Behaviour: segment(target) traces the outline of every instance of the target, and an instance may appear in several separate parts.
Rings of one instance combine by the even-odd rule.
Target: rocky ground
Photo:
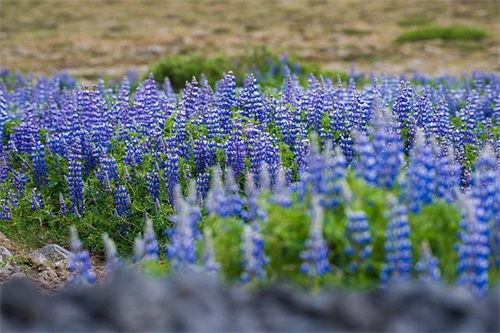
[[[1,287],[1,330],[11,332],[143,332],[164,331],[187,332],[263,332],[267,331],[290,332],[374,331],[379,332],[498,332],[500,328],[498,315],[500,294],[498,288],[483,302],[475,301],[465,290],[448,288],[437,285],[414,283],[398,285],[387,290],[358,294],[332,291],[315,296],[280,285],[269,286],[259,291],[247,292],[240,287],[219,285],[211,276],[185,274],[161,280],[146,277],[134,271],[122,270],[117,273],[114,278],[94,287],[70,286],[50,296],[44,295],[34,286],[23,280],[14,280]]]
[[[0,232],[0,286],[12,279],[24,278],[35,284],[42,292],[47,293],[53,292],[65,285],[68,278],[67,261],[69,254],[68,250],[56,244],[49,244],[39,249],[28,249],[24,246],[15,242],[9,240],[4,234]],[[101,260],[94,258],[94,267],[97,275],[100,277],[104,276],[103,264]]]

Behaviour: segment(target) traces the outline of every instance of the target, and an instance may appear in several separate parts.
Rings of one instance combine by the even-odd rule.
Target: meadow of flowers
[[[492,73],[475,73],[462,77],[387,76],[353,77],[346,83],[334,78],[309,76],[307,86],[301,85],[296,73],[283,67],[283,84],[278,88],[260,86],[254,74],[247,75],[241,88],[231,72],[225,73],[217,83],[195,78],[176,94],[168,80],[158,84],[151,75],[142,82],[130,82],[125,78],[117,84],[98,83],[91,87],[83,86],[65,73],[36,78],[6,71],[0,75],[0,124],[2,143],[0,154],[0,228],[7,236],[31,243],[67,240],[71,230],[72,255],[69,265],[73,281],[95,282],[88,254],[105,251],[108,268],[133,261],[152,274],[189,269],[209,271],[223,279],[256,285],[280,279],[313,289],[332,285],[355,289],[381,287],[413,278],[462,285],[481,299],[487,294],[488,286],[499,282],[500,250],[500,75]]]

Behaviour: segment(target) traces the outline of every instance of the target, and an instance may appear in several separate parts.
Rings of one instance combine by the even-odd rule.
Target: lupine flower
[[[243,212],[242,216],[246,221],[253,222],[259,220],[263,221],[267,220],[267,213],[261,206],[258,201],[259,192],[255,185],[252,174],[247,172],[245,180],[245,201],[247,209]]]
[[[235,92],[236,86],[236,79],[232,71],[229,71],[223,78],[220,83],[216,95],[216,104],[218,108],[220,125],[223,135],[229,133],[230,128],[231,124],[231,108],[235,105],[236,101],[236,96]]]
[[[146,174],[146,187],[148,191],[148,193],[153,200],[156,200],[160,195],[160,180],[158,174],[159,173],[155,170]]]
[[[244,89],[240,97],[240,102],[242,105],[242,115],[245,117],[252,118],[256,120],[262,124],[266,124],[269,122],[270,118],[264,106],[264,102],[257,85],[257,81],[252,73],[245,78],[244,83]]]
[[[456,196],[456,192],[460,185],[460,178],[461,165],[455,159],[455,155],[453,147],[448,147],[447,150],[443,149],[435,161],[436,177],[437,177],[436,192],[436,196],[443,198],[449,202],[453,202]]]
[[[209,168],[215,164],[216,151],[215,142],[211,140],[207,140],[202,134],[199,140],[194,140],[193,149],[195,165],[196,165],[195,173],[200,173],[205,172],[207,168]]]
[[[274,191],[270,200],[278,204],[283,207],[290,207],[292,204],[291,192],[289,188],[286,176],[285,170],[281,167],[278,171],[277,182]]]
[[[157,241],[155,233],[153,229],[153,224],[151,219],[148,218],[146,219],[143,242],[144,240],[145,258],[147,260],[154,260],[158,259],[159,249],[158,241]]]
[[[66,203],[62,194],[63,193],[59,193],[59,198],[60,210],[59,210],[62,215],[69,213],[69,209],[67,207]]]
[[[70,199],[72,203],[72,210],[76,216],[82,216],[85,212],[85,207],[83,189],[82,169],[82,165],[78,158],[78,155],[71,155],[68,165],[68,175],[66,179],[68,183],[69,189]]]
[[[390,114],[380,108],[376,108],[373,118],[373,137],[370,143],[367,142],[366,138],[361,140],[357,146],[360,154],[360,165],[363,169],[361,170],[367,170],[363,174],[366,181],[372,184],[388,188],[391,188],[395,183],[403,162],[403,149],[400,136],[392,121]],[[372,148],[368,147],[371,143]]]
[[[104,245],[105,245],[105,253],[106,269],[108,273],[109,274],[113,272],[121,263],[119,257],[118,259],[118,255],[115,244],[111,238],[109,237],[107,233],[103,233],[102,237]]]
[[[227,164],[233,171],[235,177],[239,177],[244,174],[245,166],[245,144],[242,138],[242,127],[239,122],[233,121],[231,132],[227,143],[226,154]]]
[[[4,150],[3,149],[4,126],[9,117],[8,118],[7,109],[7,104],[4,95],[4,93],[2,89],[0,89],[0,140],[0,150]]]
[[[416,263],[415,267],[419,275],[419,279],[423,281],[430,282],[441,282],[441,275],[439,267],[439,259],[433,256],[429,243],[426,241],[422,243],[421,248],[419,261]]]
[[[145,254],[145,245],[144,240],[140,232],[136,237],[134,241],[134,248],[133,257],[132,259],[134,263],[138,263],[144,258]]]
[[[36,188],[32,190],[31,201],[31,206],[32,210],[37,210],[43,207],[43,203],[42,198],[40,193],[38,193]]]
[[[95,274],[92,269],[92,265],[90,257],[90,253],[86,250],[83,250],[81,241],[79,240],[77,231],[75,227],[71,225],[70,230],[71,238],[70,245],[70,249],[71,253],[68,262],[68,269],[70,273],[69,283],[84,284],[91,284],[95,283],[97,279]]]
[[[253,222],[251,225],[245,224],[243,228],[241,251],[243,255],[242,265],[244,270],[240,277],[241,282],[249,282],[253,280],[261,280],[264,278],[265,274],[264,266],[268,265],[269,260],[264,252],[264,240],[260,233],[260,228],[257,222]]]
[[[263,139],[263,135],[262,131],[255,126],[249,126],[245,129],[246,141],[245,139],[246,149],[246,153],[250,161],[250,170],[253,176],[257,187],[260,187],[260,179],[261,165],[265,158],[263,152],[265,152],[265,143]]]
[[[408,201],[410,211],[418,213],[423,205],[431,203],[436,192],[436,173],[435,162],[437,155],[433,146],[430,142],[425,142],[424,132],[418,131],[416,137],[415,145],[410,154],[410,164],[408,170]]]
[[[210,174],[209,172],[205,172],[197,175],[196,181],[196,185],[198,200],[201,206],[205,197],[206,197],[208,191],[210,187]]]
[[[220,264],[215,261],[215,256],[213,242],[211,228],[204,228],[204,238],[205,242],[203,255],[202,257],[205,271],[210,274],[216,273],[220,268]]]
[[[305,243],[306,249],[299,254],[302,260],[302,264],[300,267],[300,271],[313,277],[320,276],[330,271],[330,265],[328,259],[328,248],[322,234],[322,228],[324,215],[323,209],[319,203],[319,197],[312,197],[312,209],[311,216],[312,218],[309,237]]]
[[[131,214],[130,209],[130,198],[126,190],[125,186],[121,185],[120,185],[116,188],[114,197],[115,201],[115,213],[117,217],[124,217],[128,219],[129,218]]]
[[[179,167],[179,155],[172,149],[167,153],[165,167],[164,171],[164,175],[167,191],[169,203],[172,204],[174,199],[174,189],[178,183]]]
[[[10,210],[8,203],[4,200],[0,203],[0,220],[9,220],[11,219],[11,215]]]
[[[234,181],[234,177],[229,173],[230,169],[227,170],[226,175],[226,189],[223,188],[221,177],[221,171],[219,167],[213,169],[212,180],[212,184],[206,198],[206,207],[209,214],[214,213],[221,217],[227,217],[233,215],[240,215],[242,210],[242,200],[238,193],[239,188]]]
[[[180,196],[177,196],[175,206],[176,204],[176,215],[175,219],[176,225],[170,243],[166,250],[167,257],[172,260],[174,269],[181,270],[190,269],[194,264],[197,258],[196,250],[195,237],[193,231],[193,225],[191,217],[192,215],[192,206]]]
[[[32,157],[33,165],[35,176],[35,182],[39,188],[40,187],[46,184],[47,178],[47,168],[45,159],[44,146],[39,140],[33,148],[31,156]]]
[[[500,188],[499,184],[500,178],[500,170],[497,165],[492,146],[489,144],[486,145],[478,157],[475,164],[474,172],[472,176],[472,196],[477,199],[481,209],[484,209],[484,217],[486,221],[489,221],[500,213],[500,203],[498,199]]]
[[[489,238],[490,232],[490,226],[488,222],[485,218],[485,211],[479,207],[479,203],[477,198],[468,196],[458,197],[463,214],[463,218],[460,223],[459,240],[459,244],[457,244],[458,258],[457,270],[458,278],[458,284],[463,286],[470,290],[475,297],[483,298],[487,295],[489,278],[488,273],[490,266],[489,260],[490,252],[490,242]]]
[[[371,256],[372,250],[371,243],[372,239],[367,217],[365,212],[361,211],[347,211],[348,222],[346,226],[346,236],[350,241],[350,242],[346,249],[346,253],[351,259],[349,266],[353,272],[357,271],[362,263]]]
[[[406,207],[398,202],[393,196],[388,198],[389,208],[388,216],[389,222],[386,229],[385,250],[385,263],[382,269],[381,276],[381,285],[386,286],[391,282],[405,281],[409,279],[412,265],[412,251],[410,237],[410,227]]]

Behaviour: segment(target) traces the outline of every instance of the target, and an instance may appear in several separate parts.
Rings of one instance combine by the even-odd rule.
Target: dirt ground
[[[128,0],[124,1],[108,0],[0,0],[0,66],[15,70],[49,73],[56,69],[67,69],[77,76],[91,78],[101,75],[122,76],[129,67],[145,73],[148,65],[166,54],[194,52],[205,55],[224,54],[235,55],[243,53],[247,47],[266,45],[277,54],[287,53],[300,59],[317,61],[328,68],[347,72],[353,62],[359,70],[392,73],[409,72],[416,70],[433,75],[463,73],[473,70],[500,71],[500,2],[496,0],[382,0],[372,1],[350,0],[208,0],[190,1]],[[483,28],[490,34],[486,40],[452,42],[436,41],[399,44],[394,41],[400,33],[409,29],[429,24],[445,26],[462,25]]]

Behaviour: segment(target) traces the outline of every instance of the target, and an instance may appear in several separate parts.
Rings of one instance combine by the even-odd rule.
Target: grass
[[[438,39],[446,41],[479,41],[489,37],[486,31],[480,28],[465,26],[452,26],[448,27],[434,26],[425,26],[402,32],[396,40],[399,42],[414,42],[419,41],[434,40]]]

